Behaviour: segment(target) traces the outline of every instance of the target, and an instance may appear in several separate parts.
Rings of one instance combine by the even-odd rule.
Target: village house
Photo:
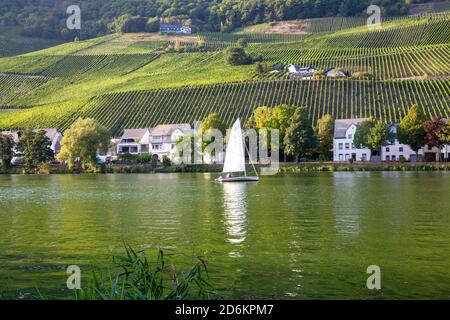
[[[352,160],[355,161],[371,161],[371,150],[366,148],[360,149],[355,147],[354,142],[354,135],[358,126],[367,119],[361,119],[343,119],[335,121],[334,137],[333,142],[333,161],[337,162],[348,161]]]
[[[149,151],[150,138],[151,128],[143,128],[139,129],[125,129],[120,141],[117,145],[117,155],[129,154],[133,154],[148,153]]]
[[[345,78],[349,77],[349,73],[348,70],[343,69],[339,68],[331,68],[325,72],[326,77],[337,78],[341,78],[345,77]]]
[[[305,80],[311,80],[318,71],[318,70],[310,66],[308,67],[302,67],[298,65],[292,64],[287,66],[291,78],[295,78]]]
[[[117,145],[117,155],[149,153],[158,156],[158,160],[162,160],[163,156],[167,156],[172,160],[176,144],[181,136],[192,133],[192,129],[190,124],[162,124],[164,125],[159,125],[153,128],[131,129],[125,129],[120,141]]]
[[[416,152],[411,149],[409,145],[400,144],[397,138],[398,124],[390,124],[389,127],[392,136],[392,140],[390,145],[381,148],[381,161],[400,161],[402,160],[407,161],[417,161],[416,156]],[[420,159],[422,153],[420,149],[418,154]]]
[[[189,26],[184,25],[168,24],[160,24],[160,32],[165,33],[184,34],[191,34],[192,32],[192,28]]]
[[[175,147],[179,139],[183,136],[187,134],[191,134],[193,131],[190,124],[162,124],[164,125],[159,125],[152,129],[150,137],[150,142],[151,146],[150,151],[153,155],[157,155],[160,160],[161,160],[163,156],[167,156],[169,159],[173,160],[174,157]]]

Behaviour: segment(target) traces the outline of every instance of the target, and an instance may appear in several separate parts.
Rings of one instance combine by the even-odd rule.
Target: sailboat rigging
[[[221,182],[244,182],[259,181],[259,176],[247,176],[247,173],[245,165],[245,159],[244,144],[243,140],[241,127],[239,118],[237,119],[232,128],[230,134],[227,145],[224,164],[222,175],[217,180]],[[257,174],[256,170],[253,165],[252,159],[249,158],[256,175]],[[243,174],[245,175],[235,175],[238,174]]]

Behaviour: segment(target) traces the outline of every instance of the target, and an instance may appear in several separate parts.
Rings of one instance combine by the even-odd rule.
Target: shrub
[[[141,153],[143,154],[139,154],[136,158],[137,163],[150,163],[152,159],[152,155],[149,153]]]

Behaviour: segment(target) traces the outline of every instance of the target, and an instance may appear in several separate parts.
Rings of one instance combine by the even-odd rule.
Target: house
[[[367,119],[343,119],[335,121],[335,125],[333,143],[333,161],[338,162],[353,160],[354,161],[371,161],[371,150],[366,148],[359,149],[355,147],[354,142],[354,135],[358,126]]]
[[[281,71],[284,67],[284,65],[280,63],[276,64],[271,67],[270,73],[277,73]]]
[[[160,32],[166,33],[185,34],[191,34],[192,32],[192,28],[189,26],[184,25],[164,24],[160,24]]]
[[[409,145],[400,144],[397,138],[398,124],[390,124],[389,127],[392,136],[392,140],[390,145],[381,148],[381,161],[399,161],[401,160],[410,161],[416,158],[416,152],[411,149]],[[419,150],[419,156],[421,153]]]
[[[61,144],[60,143],[62,139],[63,136],[61,132],[56,128],[49,128],[45,129],[34,129],[33,132],[38,132],[42,130],[44,130],[47,137],[50,141],[51,142],[51,146],[50,147],[54,154],[58,154],[61,148]],[[10,131],[2,131],[1,134],[6,135],[8,135],[12,137],[15,143],[18,143],[24,131],[25,130],[14,130]]]
[[[117,145],[117,155],[130,154],[134,154],[147,153],[151,150],[149,150],[151,128],[144,128],[140,129],[125,129],[120,141]]]
[[[349,77],[349,73],[348,70],[339,68],[332,68],[328,70],[325,73],[327,77],[336,78],[340,78],[345,77],[345,78]]]
[[[291,78],[298,78],[304,80],[311,80],[318,71],[318,70],[310,66],[308,67],[302,67],[298,65],[290,64],[292,65],[288,65],[288,69]]]
[[[175,147],[180,137],[181,137],[187,134],[192,134],[193,130],[190,124],[162,124],[164,125],[159,125],[152,129],[150,137],[150,153],[157,156],[161,160],[164,155],[170,158],[172,161],[174,157]]]

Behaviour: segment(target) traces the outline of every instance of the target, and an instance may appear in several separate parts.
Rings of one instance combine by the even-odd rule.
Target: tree
[[[310,154],[311,150],[316,146],[316,142],[312,125],[308,116],[308,112],[306,108],[296,108],[294,114],[289,120],[284,139],[285,152],[289,155],[295,156],[297,163],[299,156],[305,156]]]
[[[104,152],[106,152],[109,146],[109,134],[108,130],[99,124],[93,119],[83,119],[79,118],[69,129],[67,129],[61,142],[61,150],[57,157],[58,161],[67,161],[68,168],[73,168],[78,157],[79,159],[79,163],[83,169],[97,169],[97,160],[96,156],[97,150]]]
[[[20,139],[17,146],[18,151],[23,154],[24,167],[25,173],[35,173],[38,169],[39,165],[45,163],[54,159],[54,154],[51,148],[51,143],[50,139],[46,135],[45,130],[41,130],[37,132],[30,130],[25,130]]]
[[[334,120],[332,116],[327,114],[321,117],[318,121],[317,126],[317,136],[318,144],[319,158],[325,161],[330,160],[332,157],[333,140],[334,132]]]
[[[289,120],[295,112],[295,107],[285,104],[274,107],[270,107],[264,106],[259,107],[254,110],[252,115],[245,126],[250,127],[257,129],[268,129],[268,140],[271,141],[271,129],[275,129],[279,130],[280,148],[282,150],[284,150],[284,138],[287,128],[289,124]],[[286,156],[285,159],[286,162]]]
[[[439,117],[432,120],[430,120],[426,121],[424,126],[425,134],[425,144],[431,147],[436,147],[440,149],[441,149],[445,142],[442,138],[442,133],[444,129],[445,123],[444,119],[440,117]]]
[[[391,142],[392,138],[391,132],[388,126],[381,121],[372,118],[366,121],[365,121],[356,129],[354,139],[354,145],[358,148],[366,147],[370,149],[374,153],[381,155],[381,147],[386,146]]]
[[[253,60],[251,56],[247,55],[244,49],[239,47],[235,48],[229,48],[225,50],[225,57],[227,62],[231,65],[240,65],[251,64]]]
[[[255,64],[255,72],[258,74],[263,74],[265,71],[265,67],[263,63],[259,62]]]
[[[426,140],[425,141],[426,134],[424,126],[426,119],[425,115],[422,109],[415,105],[409,109],[409,110],[407,115],[400,121],[397,134],[398,140],[401,144],[405,144],[410,146],[412,150],[416,151],[416,158],[418,154],[418,150],[422,148],[425,144]]]
[[[450,120],[447,120],[442,128],[442,130],[439,135],[439,139],[445,143],[446,144],[450,144]]]
[[[152,17],[148,19],[146,25],[146,31],[149,32],[158,32],[160,27],[159,17]]]
[[[203,119],[201,127],[200,134],[202,135],[206,132],[211,129],[215,129],[219,130],[222,134],[224,136],[226,132],[227,128],[227,127],[220,117],[218,113],[211,113],[204,119]],[[206,147],[211,141],[203,141],[202,148],[202,152]]]
[[[247,47],[248,44],[246,39],[244,38],[239,38],[237,41],[237,46],[241,48],[243,48]]]
[[[11,161],[13,157],[13,151],[14,143],[13,139],[9,136],[0,134],[0,166],[4,169],[8,169],[11,165]]]

